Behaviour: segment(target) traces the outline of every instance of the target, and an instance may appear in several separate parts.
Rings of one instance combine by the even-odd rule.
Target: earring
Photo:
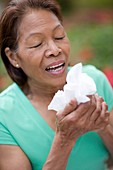
[[[17,62],[16,67],[19,68],[19,64]]]

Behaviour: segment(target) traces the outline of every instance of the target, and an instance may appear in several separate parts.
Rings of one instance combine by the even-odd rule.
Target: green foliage
[[[4,66],[1,60],[0,61],[0,92],[4,90],[8,85],[12,83],[12,81],[8,75],[5,68],[4,67]]]
[[[96,9],[100,8],[99,9],[103,8],[107,9],[108,8],[112,9],[113,7],[113,0],[57,0],[61,6],[61,10],[62,9],[64,15],[68,15],[69,14],[73,11],[77,11],[79,9],[84,9],[89,8],[89,9],[91,8]]]
[[[103,68],[107,66],[113,67],[113,24],[105,25],[100,25],[94,24],[90,25],[86,24],[88,25],[81,25],[70,28],[67,32],[68,32],[68,36],[71,42],[71,63],[76,62],[83,60],[84,64],[88,63],[92,64],[98,67],[99,68]],[[89,53],[86,54],[85,52],[88,51],[89,49]],[[81,56],[80,56],[81,54],[85,56]],[[90,52],[90,56],[86,56],[89,55],[89,54]],[[85,59],[84,57],[85,57],[87,58]]]
[[[99,8],[113,8],[113,0],[77,0],[77,3],[78,7],[89,8],[93,8],[91,7],[96,8],[94,7]]]
[[[57,0],[59,3],[61,7],[61,9],[64,15],[65,14],[66,15],[70,13],[71,11],[72,13],[72,9],[73,11],[76,7],[76,2],[75,4],[76,0],[75,2],[72,0]]]

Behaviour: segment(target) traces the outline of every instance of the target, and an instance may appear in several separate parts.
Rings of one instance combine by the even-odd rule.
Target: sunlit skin
[[[19,27],[18,34],[19,34],[18,47],[16,55],[19,66],[21,67],[28,77],[28,83],[30,88],[37,93],[38,91],[45,94],[45,93],[54,94],[57,90],[58,89],[62,89],[63,85],[65,84],[65,80],[67,72],[67,68],[69,60],[70,45],[66,34],[62,25],[56,16],[52,13],[45,10],[41,10],[35,11],[35,10],[25,15]],[[55,67],[60,64],[62,67],[55,71],[54,70],[50,71],[48,67]]]

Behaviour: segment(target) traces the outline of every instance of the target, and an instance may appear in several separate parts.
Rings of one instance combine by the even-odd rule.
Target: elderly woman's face
[[[63,27],[57,17],[52,13],[48,11],[44,10],[32,10],[32,11],[25,15],[20,25],[18,30],[19,34],[19,38],[17,54],[17,59],[20,66],[26,74],[28,78],[29,83],[34,83],[42,87],[44,86],[45,87],[61,85],[65,83],[66,74],[67,70],[69,55],[70,50],[68,38],[67,37]]]

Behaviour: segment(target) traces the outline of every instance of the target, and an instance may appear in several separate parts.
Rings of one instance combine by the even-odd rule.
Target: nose
[[[45,52],[46,57],[53,56],[58,56],[59,52],[60,54],[62,50],[60,50],[62,49],[58,47],[54,41],[50,41],[52,42],[49,42],[47,49]]]

